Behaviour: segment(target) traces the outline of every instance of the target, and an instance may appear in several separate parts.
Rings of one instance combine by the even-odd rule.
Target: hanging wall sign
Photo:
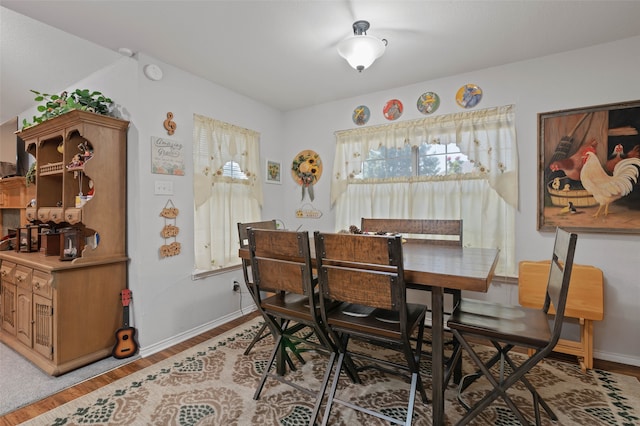
[[[315,208],[310,204],[306,203],[295,211],[296,218],[306,218],[317,219],[322,216],[322,211]]]
[[[322,172],[322,162],[318,154],[311,150],[304,150],[297,154],[292,163],[292,176],[294,180],[302,189],[302,199],[303,201],[307,192],[312,202],[314,199],[313,185],[320,179]]]
[[[165,224],[160,233],[166,243],[160,246],[159,253],[161,258],[169,257],[178,255],[181,251],[181,244],[177,240],[177,235],[179,234],[180,228],[176,226],[176,219],[179,214],[179,209],[175,207],[172,201],[168,200],[165,206],[160,213],[160,216],[164,218]],[[169,242],[170,238],[174,241]]]
[[[185,165],[183,145],[181,142],[165,138],[151,136],[152,150],[152,173],[159,174],[166,174],[171,175],[184,176],[185,172]]]

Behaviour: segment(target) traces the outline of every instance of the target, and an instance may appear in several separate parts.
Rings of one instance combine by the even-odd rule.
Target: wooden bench
[[[583,371],[593,368],[593,320],[603,320],[603,274],[600,269],[592,266],[574,264],[572,272],[567,303],[565,310],[565,317],[578,319],[580,326],[580,341],[560,339],[554,350],[558,352],[577,356],[581,367]],[[530,261],[520,261],[519,266],[519,303],[523,306],[533,308],[540,308],[544,301],[544,294],[549,272],[549,261],[534,262]],[[549,313],[553,313],[552,307]]]

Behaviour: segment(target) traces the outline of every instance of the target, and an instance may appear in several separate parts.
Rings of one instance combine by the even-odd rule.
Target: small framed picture
[[[266,175],[265,179],[266,183],[277,184],[282,184],[282,169],[280,161],[268,160],[266,162]]]

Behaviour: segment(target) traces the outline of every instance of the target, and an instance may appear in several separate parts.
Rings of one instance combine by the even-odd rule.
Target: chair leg
[[[310,425],[314,426],[319,413],[330,378],[336,359],[336,352],[331,352],[328,364],[321,384],[321,388],[318,394],[311,417]]]
[[[339,379],[340,374],[344,360],[344,352],[340,351],[335,369],[333,382],[329,393],[321,425],[324,426],[328,424],[328,421],[335,396]]]
[[[526,419],[522,413],[506,393],[506,390],[517,381],[521,379],[524,374],[529,368],[537,363],[537,359],[530,358],[516,370],[504,381],[498,382],[467,341],[463,339],[455,329],[454,332],[455,336],[479,368],[493,387],[493,391],[484,396],[481,400],[477,402],[456,425],[464,425],[468,423],[495,400],[499,397],[501,397],[521,423],[527,426],[530,424]]]
[[[539,414],[539,410],[538,405],[542,406],[552,420],[556,421],[558,420],[557,416],[543,398],[539,394],[533,386],[526,377],[527,376],[523,375],[520,380],[528,389],[532,395],[534,403],[534,412],[536,415],[536,424],[539,425],[540,423]],[[512,369],[515,370],[517,367],[511,358],[505,353],[505,359]]]
[[[257,343],[270,335],[270,332],[267,327],[267,323],[265,321],[262,326],[252,341],[249,345],[244,351],[244,355],[249,355],[252,349],[255,345]]]
[[[276,339],[275,345],[259,384],[258,388],[257,388],[253,398],[254,400],[258,400],[261,392],[267,379],[269,375],[269,372],[275,361],[276,357],[281,350],[282,336],[278,335]]]

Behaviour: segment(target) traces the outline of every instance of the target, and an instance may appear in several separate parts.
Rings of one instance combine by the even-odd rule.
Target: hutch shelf
[[[31,205],[25,209],[25,219],[31,226],[46,225],[52,229],[67,230],[80,235],[77,247],[60,247],[61,256],[52,256],[43,248],[34,252],[0,251],[0,340],[34,363],[47,373],[56,376],[109,356],[115,343],[115,333],[122,324],[122,306],[119,293],[126,287],[128,258],[126,252],[126,139],[129,122],[93,113],[75,110],[17,133],[25,142],[26,150],[35,157],[37,164],[35,191],[35,206]],[[65,258],[62,253],[74,254]]]

